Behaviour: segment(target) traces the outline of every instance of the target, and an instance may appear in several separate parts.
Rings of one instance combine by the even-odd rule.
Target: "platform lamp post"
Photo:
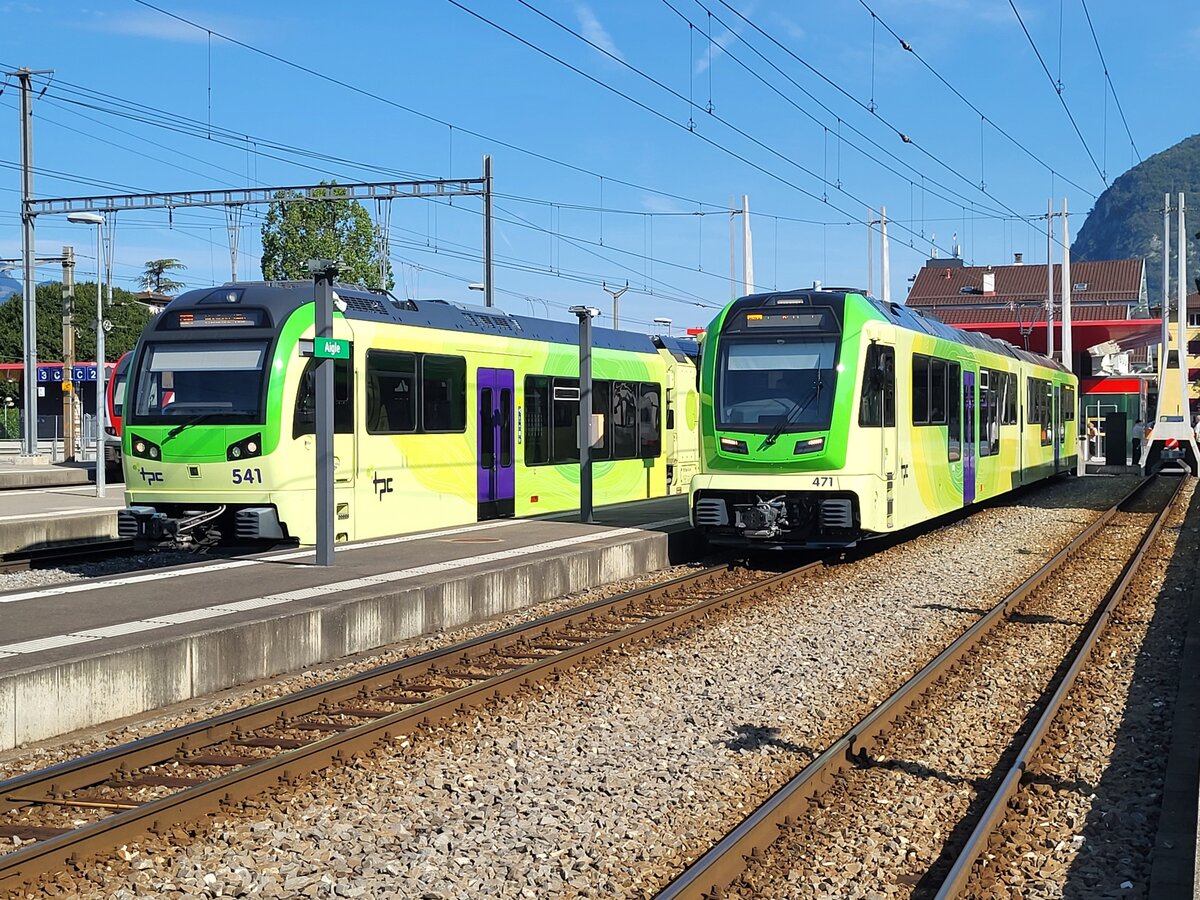
[[[592,340],[592,319],[600,315],[599,308],[583,306],[570,306],[569,311],[577,316],[579,321],[579,417],[578,436],[580,460],[580,522],[589,524],[593,523],[592,456],[592,367],[591,362]]]
[[[97,230],[96,335],[95,343],[96,347],[96,456],[95,473],[96,497],[103,498],[106,494],[106,476],[104,455],[105,398],[105,381],[103,307],[102,285],[103,279],[103,232],[105,221],[103,214],[88,212],[76,212],[67,214],[67,219],[70,223],[95,225]]]
[[[333,340],[333,288],[340,268],[334,260],[314,259],[307,262],[314,281],[314,329],[313,356],[317,361],[315,376],[316,510],[316,564],[320,566],[334,566],[335,516],[334,464],[334,359],[349,358],[349,341]]]

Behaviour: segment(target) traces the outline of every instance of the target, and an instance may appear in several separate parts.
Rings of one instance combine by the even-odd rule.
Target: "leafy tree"
[[[266,280],[306,280],[312,277],[307,267],[309,260],[322,258],[337,260],[341,268],[340,281],[390,289],[394,284],[389,261],[386,266],[386,279],[380,277],[380,257],[373,224],[366,209],[358,201],[347,200],[334,182],[329,182],[331,200],[309,200],[291,192],[278,192],[268,210],[262,229],[262,274]]]
[[[112,329],[106,334],[105,355],[107,361],[114,361],[134,346],[152,313],[128,291],[114,286],[112,303],[105,305],[104,318],[112,324]],[[58,361],[62,359],[62,285],[57,282],[37,286],[37,355],[39,360]],[[77,360],[92,360],[95,356],[96,283],[86,282],[75,285],[74,319],[76,332],[75,355]],[[23,302],[19,294],[0,304],[0,362],[20,362],[23,358]]]
[[[141,279],[142,286],[148,291],[163,294],[170,294],[186,286],[185,283],[171,279],[167,273],[175,271],[187,270],[187,266],[174,258],[168,258],[147,261]]]

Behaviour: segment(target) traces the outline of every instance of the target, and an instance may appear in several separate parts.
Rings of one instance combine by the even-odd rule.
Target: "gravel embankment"
[[[1189,608],[1195,601],[1197,561],[1200,557],[1200,508],[1185,517],[1186,496],[1168,521],[1143,574],[1134,581],[1047,735],[1044,751],[1037,756],[999,831],[1004,843],[976,869],[967,895],[1024,898],[1150,898],[1149,880],[1161,801]]]
[[[88,897],[260,895],[266,897],[316,896],[513,897],[649,894],[726,831],[988,607],[1059,549],[1101,509],[1131,486],[1130,480],[1083,479],[1055,485],[870,558],[827,570],[801,588],[581,671],[375,753],[356,765],[261,801],[257,807],[218,819],[194,841],[150,837],[125,851],[126,860],[87,869],[46,888]]]
[[[770,898],[837,896],[848,898],[930,896],[943,879],[968,832],[960,825],[980,813],[1008,766],[1004,756],[1106,589],[1116,578],[1153,516],[1143,513],[1121,513],[1086,545],[1084,560],[1051,577],[928,692],[920,705],[880,739],[868,766],[848,772],[822,800],[821,809],[770,848],[762,864],[751,868],[735,896]]]

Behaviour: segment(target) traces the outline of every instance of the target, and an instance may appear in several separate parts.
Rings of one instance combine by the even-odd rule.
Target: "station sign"
[[[55,383],[64,383],[64,366],[50,366],[40,365],[37,369],[37,381],[42,384]],[[97,378],[97,366],[73,366],[70,373],[72,382],[95,382]]]
[[[350,353],[351,341],[347,339],[321,338],[313,340],[300,340],[299,345],[299,356],[304,357],[311,357],[319,359],[350,359]]]

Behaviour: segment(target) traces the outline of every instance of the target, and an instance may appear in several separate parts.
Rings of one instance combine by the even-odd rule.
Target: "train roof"
[[[783,299],[805,298],[810,302],[834,299],[844,300],[850,294],[861,296],[888,321],[908,330],[925,333],[937,338],[1065,372],[1069,371],[1061,363],[1048,357],[1021,349],[1008,342],[981,333],[962,330],[928,317],[903,304],[882,301],[863,290],[844,288],[820,288],[809,290],[800,290],[754,294],[740,298],[731,305],[730,310],[747,307],[754,308],[771,305]]]
[[[462,305],[442,300],[401,300],[389,293],[356,286],[339,284],[334,287],[336,297],[344,304],[343,315],[348,319],[361,320],[539,341],[578,346],[578,324],[509,314],[498,308]],[[267,309],[277,324],[301,306],[312,301],[313,283],[309,281],[283,282],[240,282],[185,292],[172,300],[166,309],[174,311],[202,305],[233,303]],[[657,353],[658,346],[650,335],[593,327],[593,347],[639,353]],[[662,338],[666,340],[684,345],[680,339]]]

